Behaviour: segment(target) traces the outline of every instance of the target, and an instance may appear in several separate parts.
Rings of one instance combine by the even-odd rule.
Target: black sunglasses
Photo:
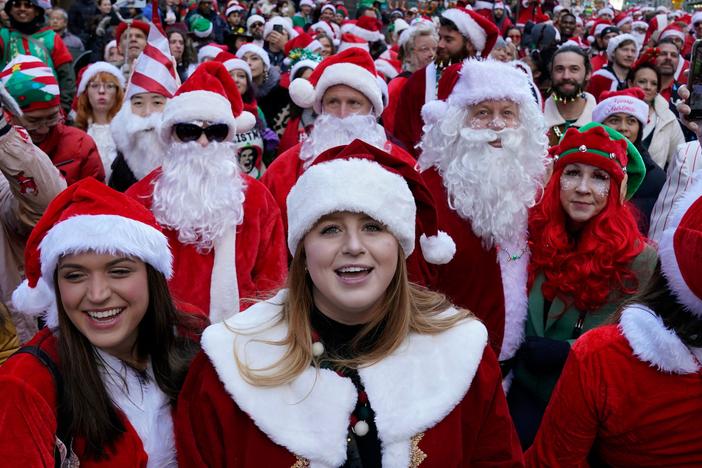
[[[223,142],[227,137],[229,133],[229,126],[226,124],[216,124],[208,126],[204,128],[195,124],[185,123],[178,123],[174,125],[174,134],[183,142],[190,142],[198,140],[203,133],[204,133],[208,141]]]

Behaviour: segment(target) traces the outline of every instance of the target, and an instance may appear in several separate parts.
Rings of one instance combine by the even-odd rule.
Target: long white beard
[[[358,139],[378,148],[389,151],[389,146],[384,128],[376,122],[376,118],[372,115],[353,115],[342,118],[327,114],[321,114],[316,120],[308,138],[302,143],[299,158],[304,161],[305,170],[313,163],[315,158],[328,149],[338,146],[350,144],[353,140]]]
[[[447,116],[444,120],[449,125],[435,125],[423,139],[423,152],[419,161],[420,168],[436,167],[441,176],[448,195],[448,203],[461,217],[470,221],[474,233],[481,238],[486,248],[523,238],[529,208],[535,204],[543,185],[547,146],[545,132],[524,120],[525,124],[515,129],[507,129],[497,132],[490,130],[477,130],[462,128],[466,112],[460,111]],[[503,148],[495,148],[489,145],[489,141],[495,141],[499,136]]]
[[[118,150],[123,156],[130,169],[136,178],[140,180],[161,165],[165,151],[165,147],[159,135],[160,124],[162,119],[162,113],[155,112],[146,117],[142,117],[132,113],[130,102],[125,102],[120,110],[113,119],[110,126],[114,141]]]
[[[245,183],[240,171],[233,142],[211,142],[204,149],[198,142],[172,143],[162,165],[162,172],[154,186],[152,210],[158,222],[162,225],[178,232],[178,239],[181,243],[195,245],[200,252],[208,252],[214,246],[214,242],[243,221],[245,193]]]

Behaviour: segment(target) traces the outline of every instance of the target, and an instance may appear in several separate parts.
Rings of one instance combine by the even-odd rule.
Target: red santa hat
[[[227,7],[225,11],[225,17],[227,17],[232,13],[237,12],[241,12],[245,11],[245,8],[241,5],[240,4],[235,2],[231,2]]]
[[[253,81],[251,69],[247,62],[238,58],[234,55],[225,51],[221,51],[214,59],[214,60],[223,64],[229,73],[235,70],[241,70],[245,72],[249,80],[249,81]]]
[[[683,30],[681,26],[675,23],[671,23],[660,33],[658,41],[659,41],[668,37],[674,38],[678,38],[684,42],[686,38],[687,34]]]
[[[144,50],[134,62],[132,73],[130,77],[125,96],[125,100],[129,99],[135,95],[148,92],[159,94],[170,99],[174,95],[180,83],[175,68],[168,41],[164,34],[156,27],[152,27],[148,33],[147,44]]]
[[[197,55],[198,63],[202,63],[204,60],[208,59],[212,60],[220,53],[227,50],[227,47],[223,45],[215,43],[209,43],[199,49]]]
[[[623,26],[628,23],[633,23],[633,17],[623,12],[620,12],[614,19],[615,24],[619,29]]]
[[[119,49],[120,43],[123,33],[127,30],[128,26],[131,28],[135,28],[141,30],[144,34],[148,36],[150,27],[149,23],[139,20],[131,20],[129,24],[126,22],[121,22],[115,30],[115,34],[116,44]]]
[[[487,56],[492,49],[499,35],[499,31],[496,26],[492,21],[473,11],[463,8],[451,8],[444,11],[440,16],[451,21],[455,24],[461,34],[470,41],[479,53],[483,56]]]
[[[169,279],[172,273],[172,256],[167,239],[159,227],[152,213],[137,201],[112,189],[90,177],[75,183],[62,192],[49,204],[40,220],[31,232],[25,248],[25,279],[12,295],[13,307],[27,315],[44,317],[48,327],[53,328],[58,327],[58,314],[53,279],[60,257],[69,254],[91,252],[103,254],[118,254],[137,258],[147,263]]]
[[[379,58],[375,60],[376,71],[383,75],[389,80],[395,78],[398,74],[402,72],[402,64],[398,57],[398,53],[388,48]]]
[[[308,34],[303,32],[293,39],[286,42],[284,49],[284,53],[286,57],[289,56],[291,51],[295,49],[304,49],[311,52],[317,52],[321,51],[323,47],[321,43]]]
[[[339,26],[334,23],[330,23],[326,21],[319,21],[311,26],[310,29],[312,31],[322,31],[325,35],[331,39],[334,45],[339,46],[341,39],[341,31]]]
[[[350,33],[343,33],[341,37],[341,41],[338,50],[340,52],[347,50],[351,48],[359,48],[366,51],[370,50],[368,42],[364,39],[360,37],[354,35]]]
[[[83,94],[91,80],[96,77],[100,73],[107,73],[113,76],[118,81],[120,86],[124,88],[126,83],[125,82],[124,74],[116,67],[108,62],[99,61],[89,65],[81,70],[79,73],[77,96],[79,96]]]
[[[253,53],[261,59],[265,65],[266,69],[269,69],[271,65],[269,56],[267,52],[261,47],[253,43],[247,43],[238,48],[236,52],[236,57],[242,59],[244,58],[245,54],[249,53]]]
[[[691,21],[690,23],[692,28],[694,28],[694,25],[699,22],[702,22],[702,11],[699,11],[692,15]]]
[[[384,35],[380,32],[380,28],[377,20],[368,16],[363,16],[357,20],[348,22],[341,26],[341,33],[349,33],[361,38],[369,42],[379,41],[384,39]]]
[[[200,64],[178,90],[175,96],[169,100],[164,109],[160,131],[163,141],[170,141],[172,127],[178,123],[184,123],[199,120],[214,123],[223,123],[229,125],[229,133],[226,140],[231,141],[236,133],[244,133],[253,128],[256,122],[255,118],[251,113],[244,111],[242,99],[232,78],[222,63],[215,61]]]
[[[336,8],[331,4],[326,4],[322,6],[320,10],[320,13],[322,13],[327,10],[331,10],[334,13],[336,13]]]
[[[608,15],[612,17],[614,17],[614,11],[612,8],[608,7],[604,7],[597,11],[597,17],[599,17],[603,15]]]
[[[377,74],[373,59],[367,51],[355,47],[343,51],[329,57],[321,62],[307,80],[300,78],[293,80],[289,87],[289,94],[294,103],[303,108],[313,107],[318,114],[322,114],[321,101],[326,91],[329,87],[337,85],[346,85],[364,94],[369,100],[373,107],[373,113],[377,118],[381,115],[384,107],[383,102],[382,92],[376,79]]]
[[[417,170],[408,162],[360,140],[355,140],[348,145],[336,147],[326,151],[317,157],[314,162],[299,178],[287,197],[288,223],[288,246],[290,253],[294,255],[300,242],[321,217],[332,213],[343,211],[363,213],[384,224],[397,239],[406,258],[413,252],[416,240],[415,233],[418,224],[424,230],[420,242],[423,256],[429,263],[446,264],[452,259],[456,249],[455,243],[447,233],[438,230],[436,209],[431,195]]]
[[[642,126],[648,122],[649,106],[644,100],[645,96],[643,91],[639,88],[630,88],[620,91],[603,91],[599,97],[600,101],[593,110],[592,115],[593,121],[601,123],[610,116],[617,113],[624,113],[635,117],[640,122]]]
[[[679,302],[697,318],[702,318],[702,274],[700,274],[700,265],[702,265],[702,179],[699,174],[674,207],[670,226],[663,232],[659,245],[659,254],[662,271]]]
[[[649,25],[643,44],[648,44],[651,39],[655,42],[658,42],[659,37],[662,32],[669,24],[668,19],[666,14],[659,14],[650,20]]]
[[[628,34],[620,34],[616,36],[609,39],[606,52],[609,60],[613,60],[615,51],[627,41],[632,41],[636,50],[637,57],[639,52],[639,47],[638,43],[636,39],[633,35],[626,33]]]

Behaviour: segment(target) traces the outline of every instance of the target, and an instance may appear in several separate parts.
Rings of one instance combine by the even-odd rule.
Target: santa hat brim
[[[486,32],[469,14],[464,13],[457,9],[447,9],[442,14],[443,17],[453,22],[462,34],[469,39],[478,52],[482,52],[486,46]]]
[[[83,73],[77,91],[77,95],[79,96],[83,94],[91,80],[99,73],[108,73],[116,78],[123,89],[126,85],[124,75],[118,68],[111,64],[106,62],[96,62],[88,67]]]

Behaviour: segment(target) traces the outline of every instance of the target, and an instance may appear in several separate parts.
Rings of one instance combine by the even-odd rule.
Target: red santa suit
[[[287,325],[280,314],[285,291],[277,296],[206,330],[202,339],[203,352],[195,359],[180,396],[176,418],[176,430],[179,464],[187,467],[340,466],[346,461],[349,419],[356,404],[357,390],[351,381],[331,370],[309,367],[289,384],[271,388],[253,386],[244,380],[231,352],[246,353],[248,365],[256,368],[277,362],[286,349],[262,340],[276,340],[286,336]],[[357,370],[373,410],[382,448],[382,467],[420,466],[424,467],[467,466],[509,467],[522,465],[521,455],[500,384],[500,372],[490,348],[486,347],[487,333],[480,321],[467,319],[446,332],[436,335],[410,334],[395,352],[378,362]],[[239,335],[231,330],[251,327],[261,332]]]
[[[542,12],[541,1],[537,0],[531,1],[527,0],[523,0],[517,20],[517,26],[524,26],[530,21],[536,24],[548,21],[550,20],[549,16]]]
[[[619,325],[604,326],[588,332],[575,342],[545,414],[533,446],[526,452],[527,464],[531,466],[554,466],[587,467],[589,455],[593,454],[608,466],[658,467],[663,466],[702,466],[702,427],[700,423],[702,416],[702,379],[700,379],[702,352],[699,348],[689,348],[670,330],[666,328],[660,317],[642,305],[634,305],[624,311]]]

